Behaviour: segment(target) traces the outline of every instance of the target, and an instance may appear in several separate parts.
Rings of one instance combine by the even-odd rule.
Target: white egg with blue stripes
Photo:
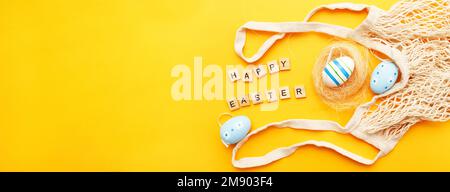
[[[347,56],[342,56],[344,57],[339,57],[334,59],[326,64],[322,72],[322,79],[324,83],[327,87],[338,87],[345,83],[349,79],[353,72],[355,67],[355,64],[353,59]]]

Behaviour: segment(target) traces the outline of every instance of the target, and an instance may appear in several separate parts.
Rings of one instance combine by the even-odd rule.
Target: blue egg
[[[394,63],[385,61],[377,65],[373,72],[371,76],[370,87],[373,92],[377,94],[381,94],[391,89],[397,80],[398,76],[398,68]]]
[[[233,144],[237,143],[243,139],[244,138],[245,138],[250,129],[251,124],[249,118],[245,116],[237,116],[232,118],[227,121],[221,126],[220,131],[221,138],[225,144]]]

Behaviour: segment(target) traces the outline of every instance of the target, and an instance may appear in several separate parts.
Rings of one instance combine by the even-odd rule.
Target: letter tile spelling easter
[[[398,76],[398,69],[396,65],[394,63],[385,61],[377,65],[377,66],[374,70],[371,76],[370,87],[373,92],[377,94],[381,94],[391,89],[397,80]]]
[[[354,70],[355,64],[352,58],[351,58],[347,56],[343,56],[335,59],[327,63],[324,68],[322,72],[322,80],[326,86],[331,87],[338,87],[345,83],[350,77],[352,74]]]
[[[250,129],[251,124],[249,118],[245,116],[237,116],[230,119],[223,124],[220,129],[220,133],[222,141],[226,144],[233,144],[237,143],[242,140],[246,136]]]

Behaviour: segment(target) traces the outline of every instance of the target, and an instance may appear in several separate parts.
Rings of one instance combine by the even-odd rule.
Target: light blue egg
[[[391,89],[397,80],[398,76],[398,69],[396,65],[394,63],[385,61],[377,65],[373,72],[371,76],[370,87],[373,92],[377,94],[381,94]]]
[[[221,126],[220,131],[221,138],[225,144],[233,144],[237,143],[243,139],[244,138],[245,138],[250,129],[251,124],[249,118],[245,116],[237,116],[232,118],[227,121]]]

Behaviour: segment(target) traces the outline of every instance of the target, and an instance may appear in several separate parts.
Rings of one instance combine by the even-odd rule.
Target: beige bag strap
[[[278,23],[268,22],[248,22],[239,28],[236,33],[235,44],[235,52],[244,60],[249,63],[252,63],[260,59],[277,40],[284,38],[286,33],[315,32],[323,33],[342,38],[348,38],[348,35],[352,33],[352,29],[345,27],[316,22],[307,22],[313,14],[322,9],[328,9],[332,10],[339,9],[346,9],[356,11],[360,11],[366,8],[369,9],[370,7],[362,4],[342,3],[332,4],[319,7],[315,9],[306,17],[305,22],[282,22]],[[243,49],[245,45],[246,39],[246,30],[264,31],[269,32],[276,32],[276,34],[267,39],[255,54],[249,58],[243,55]]]
[[[241,58],[250,63],[252,63],[260,59],[276,41],[283,38],[286,33],[311,32],[319,32],[343,38],[348,38],[353,31],[352,29],[344,27],[316,22],[307,22],[316,12],[322,9],[328,9],[332,10],[339,9],[346,9],[356,11],[360,11],[368,8],[370,16],[370,7],[366,5],[346,3],[336,4],[326,5],[315,9],[309,13],[304,22],[284,22],[280,23],[262,22],[249,22],[240,27],[237,31],[235,42],[235,51]],[[365,158],[339,147],[331,143],[322,141],[310,140],[302,142],[286,147],[282,147],[274,150],[260,157],[248,157],[240,159],[236,159],[237,152],[250,137],[271,127],[282,128],[288,128],[321,131],[334,131],[340,133],[349,133],[355,125],[355,122],[360,115],[360,111],[364,109],[360,109],[355,112],[355,115],[345,128],[335,122],[323,120],[292,119],[280,122],[271,123],[261,127],[251,132],[241,141],[234,148],[232,154],[232,165],[239,168],[246,168],[265,165],[290,155],[296,151],[299,147],[307,145],[314,145],[319,147],[323,147],[331,149],[353,160],[366,165],[373,164],[379,158],[383,156],[387,153],[386,149],[381,149],[376,146],[380,151],[375,158],[371,159]],[[273,32],[277,33],[269,38],[259,49],[256,54],[249,58],[243,56],[243,50],[246,40],[246,30],[251,30]]]
[[[309,12],[309,14],[305,17],[304,21],[307,22],[309,21],[311,17],[319,11],[324,9],[333,10],[337,10],[342,9],[354,11],[361,11],[365,9],[370,9],[370,6],[363,4],[344,3],[337,3],[335,4],[331,4],[320,6],[316,8]]]
[[[323,120],[290,119],[285,121],[268,124],[255,130],[250,133],[241,141],[234,147],[232,154],[232,163],[234,167],[241,168],[247,168],[265,165],[280,159],[288,156],[295,152],[299,147],[309,145],[314,145],[319,147],[323,147],[331,149],[351,159],[360,163],[368,165],[372,164],[379,158],[385,155],[387,152],[383,151],[383,149],[379,149],[379,151],[375,158],[371,159],[367,159],[333,144],[325,141],[309,140],[302,142],[286,147],[282,147],[274,150],[262,156],[256,157],[250,157],[242,158],[237,160],[236,155],[239,149],[247,142],[250,137],[259,133],[271,127],[282,128],[288,128],[308,130],[321,131],[334,131],[340,133],[348,133],[350,129],[345,129],[335,122]]]

